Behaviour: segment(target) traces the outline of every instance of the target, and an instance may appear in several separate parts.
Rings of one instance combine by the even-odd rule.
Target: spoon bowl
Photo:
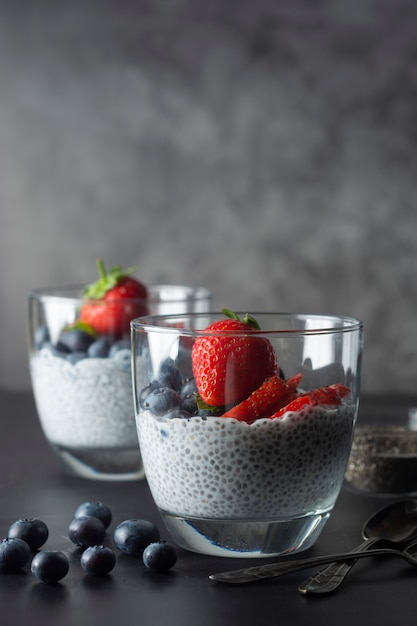
[[[363,527],[362,534],[365,539],[372,540],[384,540],[396,543],[407,542],[417,537],[417,499],[412,499],[399,500],[380,509],[369,518]]]
[[[365,541],[356,548],[355,552],[367,551],[377,543],[393,545],[399,545],[407,543],[417,538],[417,499],[410,498],[397,501],[380,509],[367,520],[362,529],[362,535]],[[356,560],[347,560],[349,561],[336,562],[302,582],[298,589],[301,594],[322,595],[333,592],[340,587],[355,564]]]

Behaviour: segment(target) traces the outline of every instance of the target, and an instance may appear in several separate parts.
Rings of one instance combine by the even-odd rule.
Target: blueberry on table
[[[17,572],[29,562],[31,557],[31,551],[29,545],[23,540],[19,538],[6,538],[0,541],[0,572],[5,573],[13,573]]]
[[[155,571],[164,572],[172,568],[177,559],[177,554],[175,548],[171,545],[164,541],[159,541],[151,544],[146,547],[143,553],[143,562],[146,567]]]
[[[144,408],[150,410],[154,415],[161,416],[175,408],[179,407],[182,402],[178,393],[170,387],[164,387],[159,387],[153,390],[147,397],[144,402]]]
[[[132,556],[141,556],[145,548],[151,543],[159,541],[160,535],[158,528],[150,521],[139,519],[129,519],[122,522],[115,528],[113,536],[114,542],[117,548],[124,554]]]
[[[18,538],[24,540],[29,546],[32,551],[34,551],[41,547],[47,540],[49,533],[47,525],[41,520],[37,518],[24,518],[15,521],[10,527],[8,531],[8,538]]]
[[[31,563],[31,573],[42,582],[47,583],[55,583],[65,577],[69,570],[69,561],[65,554],[60,551],[51,550],[38,552],[34,557]]]
[[[91,546],[86,549],[81,556],[80,562],[82,567],[86,573],[97,576],[105,576],[113,569],[116,563],[116,557],[112,549],[103,545],[94,545],[96,546]]]
[[[97,545],[102,543],[105,535],[105,527],[102,521],[96,517],[90,516],[80,516],[82,517],[77,517],[72,520],[68,528],[68,536],[73,543],[81,547],[87,547],[93,545]]]
[[[100,519],[106,528],[110,525],[112,518],[112,514],[110,509],[107,505],[100,501],[88,501],[79,505],[76,510],[74,516],[76,518],[90,516]]]

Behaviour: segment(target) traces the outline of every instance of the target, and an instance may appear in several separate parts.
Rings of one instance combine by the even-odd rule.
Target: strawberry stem
[[[100,299],[104,297],[106,293],[116,286],[122,279],[132,274],[135,268],[129,268],[125,270],[120,266],[114,266],[107,272],[102,259],[98,259],[96,263],[99,279],[87,286],[84,291],[84,297],[91,299]]]
[[[235,312],[225,308],[223,308],[222,311],[223,314],[231,319],[238,321],[240,321],[240,319]]]
[[[100,279],[104,281],[106,278],[106,272],[103,260],[101,259],[97,259],[96,265]]]
[[[260,326],[256,319],[252,316],[248,314],[247,313],[243,319],[243,322],[249,325],[258,330],[260,330]]]
[[[252,327],[257,330],[260,330],[260,326],[256,319],[252,316],[250,314],[246,313],[242,321],[246,324]],[[236,313],[228,309],[224,308],[223,307],[222,312],[225,316],[237,321],[240,321],[240,319]]]

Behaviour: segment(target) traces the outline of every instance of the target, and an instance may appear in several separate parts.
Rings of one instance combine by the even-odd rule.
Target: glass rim
[[[41,302],[56,301],[72,302],[93,303],[97,304],[104,303],[109,304],[122,302],[125,304],[141,302],[150,304],[153,303],[162,303],[191,302],[208,299],[212,299],[212,293],[207,287],[173,284],[152,284],[145,286],[148,291],[148,296],[143,298],[123,298],[123,300],[115,299],[93,298],[87,298],[83,296],[83,292],[86,286],[77,284],[57,287],[33,288],[29,293],[29,297],[37,300]]]
[[[283,319],[287,318],[295,320],[328,321],[329,325],[300,329],[302,328],[257,329],[240,331],[235,330],[208,331],[204,329],[197,329],[175,325],[185,318],[213,318],[210,323],[223,319],[227,319],[221,311],[211,311],[207,312],[199,312],[142,316],[131,320],[130,324],[132,333],[140,331],[188,336],[244,336],[248,334],[262,336],[280,336],[329,335],[363,330],[363,322],[357,318],[348,315],[283,312],[255,311],[249,314],[256,319],[263,317],[275,317]],[[248,312],[236,311],[236,315],[243,317]],[[163,320],[167,321],[167,325],[159,324]],[[331,322],[338,324],[331,326]]]

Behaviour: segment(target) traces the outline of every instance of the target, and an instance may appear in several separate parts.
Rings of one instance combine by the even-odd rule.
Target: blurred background
[[[134,265],[142,282],[181,283],[211,287],[216,306],[248,310],[279,310],[346,314],[362,318],[366,327],[362,390],[368,393],[417,392],[417,5],[416,0],[209,0],[0,0],[0,386],[15,389],[29,388],[26,340],[27,293],[33,287],[90,282],[96,278],[95,259],[102,256],[107,265]]]

